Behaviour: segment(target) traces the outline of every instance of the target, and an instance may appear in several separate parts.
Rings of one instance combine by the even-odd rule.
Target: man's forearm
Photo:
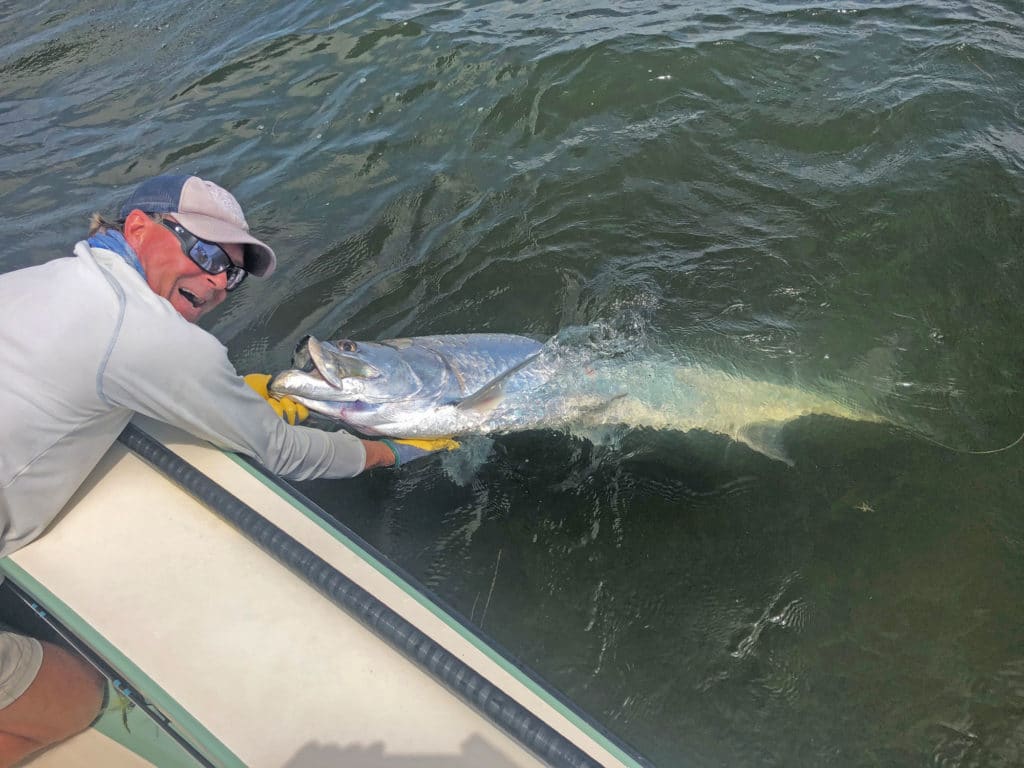
[[[366,452],[365,469],[370,469],[378,467],[393,466],[395,463],[395,453],[384,443],[379,441],[365,440],[361,440]]]

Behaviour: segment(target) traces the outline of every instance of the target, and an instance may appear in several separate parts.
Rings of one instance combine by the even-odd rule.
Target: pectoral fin
[[[502,401],[504,397],[504,388],[511,376],[533,362],[539,352],[529,356],[491,381],[479,390],[458,402],[455,407],[461,410],[476,411],[485,416],[491,413]]]
[[[747,424],[740,428],[735,435],[736,440],[745,444],[754,450],[774,460],[780,461],[790,466],[794,466],[794,462],[790,457],[782,441],[782,429],[785,423],[780,421],[769,421]]]

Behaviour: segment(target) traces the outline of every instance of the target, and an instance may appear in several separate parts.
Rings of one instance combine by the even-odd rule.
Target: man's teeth
[[[204,301],[194,294],[184,288],[180,288],[179,293],[185,297],[194,307],[198,307],[205,303]]]

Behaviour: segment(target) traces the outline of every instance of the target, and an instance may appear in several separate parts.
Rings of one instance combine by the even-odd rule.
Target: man
[[[277,265],[274,251],[251,235],[240,206],[228,191],[199,177],[162,175],[142,183],[123,205],[116,223],[94,216],[89,239],[76,244],[73,256],[0,276],[0,368],[4,373],[0,407],[5,428],[0,453],[0,556],[7,555],[41,535],[136,412],[178,426],[221,447],[255,457],[273,471],[288,478],[351,477],[368,468],[395,465],[455,446],[452,442],[365,441],[343,432],[330,433],[294,425],[306,415],[300,404],[272,399],[266,392],[266,376],[254,376],[249,387],[233,368],[223,345],[194,323],[229,297],[248,275],[269,276]],[[99,712],[103,687],[100,677],[80,659],[56,647],[0,630],[0,767],[13,764],[32,752],[87,727]]]

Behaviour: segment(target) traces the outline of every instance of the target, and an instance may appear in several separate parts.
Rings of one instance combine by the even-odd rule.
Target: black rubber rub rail
[[[302,544],[139,428],[130,423],[117,439],[127,447],[206,505],[263,550],[434,677],[537,756],[555,768],[601,768],[600,764],[526,708]]]

